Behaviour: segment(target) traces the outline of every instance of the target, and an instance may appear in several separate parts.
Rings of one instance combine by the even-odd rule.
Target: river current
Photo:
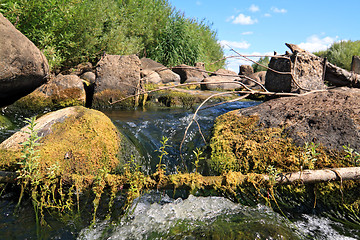
[[[302,214],[292,215],[291,219],[262,204],[258,204],[254,206],[245,206],[220,196],[211,196],[205,197],[184,194],[180,197],[169,192],[162,192],[152,191],[143,195],[135,201],[126,215],[118,218],[114,223],[99,218],[94,226],[89,226],[89,223],[77,224],[70,219],[60,222],[56,220],[49,221],[51,231],[44,235],[44,239],[323,239],[343,240],[360,239],[360,226],[356,226],[314,214]],[[196,123],[192,124],[185,138],[182,150],[183,160],[180,156],[180,144],[183,139],[185,130],[193,117],[194,112],[180,109],[162,109],[128,111],[104,111],[112,120],[115,124],[139,150],[141,157],[142,170],[147,173],[153,172],[159,159],[160,140],[164,137],[169,138],[167,150],[169,154],[165,157],[163,162],[168,173],[174,173],[185,164],[191,172],[194,168],[193,163],[193,150],[205,145]],[[15,196],[10,193],[0,197],[0,239],[37,239],[36,225],[32,208],[30,202],[20,208],[20,214],[14,214],[16,201],[12,200]],[[196,117],[206,141],[208,141],[214,119],[218,116],[229,111],[260,104],[254,101],[229,103],[200,111]],[[1,135],[9,135],[8,131]]]

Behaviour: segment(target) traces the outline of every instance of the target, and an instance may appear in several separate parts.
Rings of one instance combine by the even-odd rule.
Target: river
[[[41,235],[43,239],[335,239],[360,239],[360,226],[345,222],[335,221],[327,217],[309,213],[289,214],[284,215],[262,204],[247,206],[233,202],[223,196],[196,196],[185,193],[175,194],[170,191],[162,192],[153,191],[144,194],[134,202],[127,214],[112,222],[99,218],[94,226],[89,226],[90,216],[82,216],[77,219],[59,219],[54,216],[48,216],[48,231]],[[184,136],[185,130],[193,117],[193,112],[181,109],[173,109],[159,108],[145,111],[141,110],[133,111],[103,111],[111,118],[114,123],[137,147],[142,156],[139,160],[143,166],[142,170],[147,173],[153,172],[159,160],[157,151],[161,145],[160,141],[163,136],[169,139],[166,150],[169,154],[165,157],[163,162],[168,173],[174,173],[183,168],[184,162],[190,172],[194,169],[193,160],[193,150],[200,146],[204,146],[204,142],[196,124],[192,124],[185,138],[184,145],[181,151],[184,159],[180,158],[180,144]],[[37,239],[40,235],[37,231],[34,212],[30,202],[25,202],[18,211],[14,211],[18,195],[10,192],[1,195],[0,202],[0,239]],[[214,119],[221,114],[235,109],[253,106],[260,103],[253,101],[242,101],[223,105],[203,110],[199,112],[196,118],[207,141]],[[1,132],[3,138],[13,132]]]

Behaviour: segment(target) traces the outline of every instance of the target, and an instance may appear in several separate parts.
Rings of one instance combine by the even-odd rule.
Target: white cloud
[[[276,7],[272,7],[271,10],[275,13],[286,13],[287,11],[287,10],[283,8],[281,9],[280,9]]]
[[[316,35],[312,35],[306,39],[306,42],[301,42],[303,43],[298,44],[299,47],[310,52],[313,52],[325,50],[329,47],[335,42],[337,41],[338,37],[339,36],[333,37],[328,37],[318,38],[320,37]]]
[[[270,13],[266,13],[265,15],[264,13],[264,17],[271,17],[271,14]]]
[[[257,22],[257,19],[252,19],[251,16],[245,16],[244,14],[240,14],[236,17],[232,16],[233,21],[232,22],[232,23],[237,24],[245,25],[249,25],[253,24]]]
[[[249,7],[249,11],[254,12],[256,12],[260,10],[258,6],[254,4],[253,4]]]
[[[246,31],[248,32],[243,32],[242,35],[252,35],[254,33],[251,31]]]
[[[245,41],[239,42],[233,41],[221,40],[220,43],[223,47],[229,47],[239,49],[248,49],[251,45],[251,44]]]
[[[202,4],[202,2],[200,1],[196,1],[196,5],[201,6]]]

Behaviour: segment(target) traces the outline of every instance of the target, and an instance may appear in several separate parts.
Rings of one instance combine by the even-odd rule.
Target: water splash
[[[131,214],[114,226],[108,227],[112,225],[106,221],[99,223],[93,228],[83,230],[80,235],[79,239],[181,239],[198,239],[205,235],[207,239],[220,235],[225,239],[231,239],[231,236],[235,235],[244,237],[236,239],[300,239],[301,237],[293,228],[286,219],[265,206],[261,205],[254,207],[249,207],[234,203],[227,199],[222,197],[196,197],[191,195],[185,200],[180,199],[173,200],[166,195],[162,196],[158,193],[151,193],[143,196],[135,201],[132,207]]]

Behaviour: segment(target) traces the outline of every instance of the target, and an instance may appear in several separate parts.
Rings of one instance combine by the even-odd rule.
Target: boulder
[[[189,66],[184,64],[182,64],[172,68],[172,71],[176,73],[180,76],[181,80],[180,82],[183,83],[196,82],[200,82],[205,78],[209,77],[209,76],[203,69]]]
[[[71,102],[77,105],[82,104],[80,105],[85,105],[86,95],[84,85],[81,79],[76,75],[66,75],[58,74],[55,78],[51,78],[49,82],[43,85],[37,90],[43,93],[52,99],[53,103],[62,105],[67,106],[66,102],[70,103]]]
[[[352,61],[351,67],[351,71],[352,71],[357,74],[360,74],[360,56],[353,56]]]
[[[311,142],[320,143],[328,149],[342,150],[344,146],[350,145],[354,149],[360,150],[360,105],[359,101],[360,97],[360,89],[344,87],[322,92],[317,92],[302,96],[274,99],[263,103],[257,106],[240,110],[238,113],[245,116],[258,115],[260,120],[260,124],[266,127],[278,127],[283,128],[284,133],[295,141],[296,144],[301,146],[306,142]]]
[[[128,144],[126,139],[117,129],[109,118],[104,114],[98,111],[79,106],[62,109],[45,115],[36,120],[36,124],[35,128],[41,138],[39,141],[38,152],[38,171],[42,172],[51,167],[57,166],[62,177],[68,176],[72,174],[89,175],[96,175],[102,169],[113,170],[119,166],[120,162],[125,160],[125,153],[131,154],[131,147],[124,144]],[[21,155],[22,143],[29,138],[28,129],[28,125],[0,144],[0,149],[4,156],[11,152],[19,157]],[[16,166],[19,160],[15,158],[11,159],[3,159],[0,156],[0,164],[12,164]]]
[[[292,72],[292,74],[280,74],[270,70],[267,70],[265,86],[270,92],[283,92],[304,93],[303,89],[310,90],[322,90],[326,88],[324,81],[325,74],[324,73],[324,60],[292,44],[285,44],[291,49],[293,53],[282,56],[275,56],[271,58],[268,67],[280,72],[285,72],[289,73]],[[292,75],[293,75],[297,84],[292,80]]]
[[[120,99],[127,96],[132,95],[136,93],[140,86],[140,70],[141,62],[139,58],[135,55],[128,55],[124,56],[116,55],[104,55],[102,59],[97,63],[96,70],[96,76],[95,91],[94,95],[93,104],[97,107],[103,107],[108,106],[108,102],[114,100]]]
[[[49,73],[49,68],[47,60],[40,50],[28,39],[20,32],[0,13],[0,70],[0,107],[10,105],[18,99],[30,93],[47,81],[47,77]]]
[[[250,65],[242,65],[240,66],[239,75],[242,75],[249,76],[254,73],[253,67]]]
[[[141,70],[141,78],[144,84],[149,83],[158,84],[162,82],[162,80],[160,76],[157,72],[150,69],[145,69]]]
[[[141,69],[142,75],[146,76],[150,75],[149,77],[154,80],[146,79],[145,78],[146,81],[150,80],[150,82],[158,83],[162,82],[163,83],[176,82],[180,82],[180,76],[169,69],[167,68],[163,65],[151,59],[147,58],[142,58],[141,61]],[[158,80],[158,76],[160,77],[161,81]],[[157,74],[152,73],[152,72],[156,72]]]
[[[265,81],[266,71],[262,71],[254,73],[253,67],[250,65],[241,65],[240,68],[239,75],[244,77],[241,77],[241,82],[243,83],[249,87],[254,88],[260,88],[260,86],[253,81],[247,78],[250,78],[262,84],[263,85],[265,85]]]
[[[204,79],[203,82],[206,83],[213,83],[211,84],[202,84],[201,87],[202,90],[235,90],[243,87],[239,84],[234,82],[240,80],[240,79],[235,72],[228,70],[224,69],[220,69],[216,71],[211,75],[211,76]],[[219,82],[218,84],[214,84],[214,82]],[[227,82],[225,83],[220,83],[222,82]],[[230,83],[233,82],[235,83]]]

